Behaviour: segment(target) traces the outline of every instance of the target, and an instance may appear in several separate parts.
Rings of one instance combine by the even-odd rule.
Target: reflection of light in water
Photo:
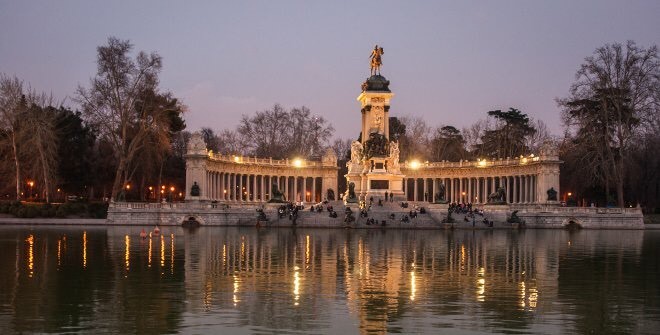
[[[416,267],[415,263],[412,263],[412,270],[410,274],[411,276],[411,291],[410,300],[413,301],[415,300],[416,294],[416,280],[415,267]]]
[[[306,244],[305,259],[306,259],[305,263],[308,264],[309,264],[310,260],[310,236],[308,235],[306,235]]]
[[[87,260],[87,235],[85,230],[83,233],[83,267],[86,268]]]
[[[165,266],[165,250],[164,235],[160,235],[160,264],[161,268]]]
[[[226,255],[227,257],[226,250],[226,246],[227,245],[223,244],[222,253],[222,257],[223,267],[227,266],[226,265]]]
[[[521,281],[519,285],[520,287],[520,307],[526,307],[526,286],[524,281],[522,283]]]
[[[211,281],[207,280],[205,284],[204,295],[203,302],[204,306],[207,311],[210,309],[212,301],[212,292],[213,290]]]
[[[130,239],[129,235],[125,235],[125,267],[126,271],[128,271],[130,267]]]
[[[34,236],[30,234],[26,240],[27,243],[28,241],[28,274],[30,278],[33,276],[34,272]]]
[[[461,271],[465,270],[465,265],[466,255],[465,246],[463,245],[461,245],[461,250],[460,269]]]
[[[60,239],[58,239],[57,252],[57,262],[58,268],[61,264],[61,254],[62,240]]]
[[[152,242],[151,235],[149,239],[148,250],[148,267],[151,267],[152,259]]]
[[[239,301],[240,302],[239,298],[238,300],[238,295],[240,282],[239,278],[235,275],[233,275],[233,288],[234,286],[233,295],[233,301],[235,307]]]
[[[481,302],[485,301],[485,285],[486,281],[484,277],[485,277],[485,268],[481,267],[478,272],[477,287],[477,301]]]
[[[532,308],[536,308],[538,299],[538,293],[537,289],[533,288],[530,288],[529,300],[529,306]]]
[[[173,274],[174,266],[175,245],[174,239],[174,235],[172,232],[170,237],[171,239],[171,256],[170,254],[171,260],[171,274]]]
[[[300,287],[300,283],[299,268],[298,266],[294,266],[294,291],[293,289],[294,297],[294,305],[297,306],[299,305]]]
[[[361,237],[358,241],[358,273],[359,277],[362,277],[363,257],[363,246]]]
[[[245,237],[243,235],[241,238],[241,248],[239,260],[239,269],[242,269],[242,265],[245,257],[245,240],[244,242]]]

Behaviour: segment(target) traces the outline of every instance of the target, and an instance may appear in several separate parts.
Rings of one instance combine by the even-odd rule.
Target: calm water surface
[[[575,333],[598,334],[657,334],[660,329],[660,231],[561,231],[557,230],[497,231],[413,231],[202,228],[193,231],[165,227],[159,236],[140,239],[140,227],[51,227],[1,226],[0,231],[0,333],[223,333],[242,334],[265,333],[321,333],[344,334],[369,333],[516,333],[560,334]]]

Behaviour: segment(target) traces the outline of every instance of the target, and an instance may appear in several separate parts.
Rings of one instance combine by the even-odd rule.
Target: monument
[[[348,172],[345,176],[348,184],[354,184],[353,191],[355,195],[346,193],[344,197],[346,202],[354,202],[368,199],[373,196],[384,198],[385,194],[390,194],[399,199],[404,195],[403,188],[403,180],[404,176],[401,172],[399,162],[399,151],[398,142],[390,140],[389,131],[389,119],[390,101],[394,95],[389,88],[390,81],[380,74],[380,70],[382,63],[383,48],[376,45],[371,55],[371,63],[370,76],[362,85],[362,92],[357,98],[361,105],[362,120],[361,125],[361,139],[353,142],[351,148],[351,159],[347,164]]]

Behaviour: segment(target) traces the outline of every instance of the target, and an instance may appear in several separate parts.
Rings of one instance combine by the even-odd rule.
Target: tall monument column
[[[398,142],[390,141],[389,130],[389,121],[390,101],[394,95],[389,88],[390,81],[380,74],[381,57],[384,49],[376,47],[372,53],[371,71],[372,75],[362,84],[362,92],[357,98],[361,105],[361,137],[359,141],[353,141],[351,148],[351,160],[347,163],[348,171],[346,176],[349,187],[344,198],[346,202],[355,202],[368,199],[372,196],[383,198],[386,192],[398,198],[403,198],[403,175],[400,170],[399,163],[399,151]]]

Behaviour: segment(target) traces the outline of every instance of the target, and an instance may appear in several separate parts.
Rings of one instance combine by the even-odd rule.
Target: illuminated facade
[[[311,161],[299,159],[276,160],[271,158],[259,158],[253,157],[217,155],[207,150],[200,134],[194,133],[190,140],[186,157],[186,200],[217,201],[243,203],[258,203],[270,200],[272,191],[275,186],[283,194],[284,200],[299,202],[319,202],[326,199],[330,189],[335,195],[337,191],[337,159],[333,150],[328,150],[320,161]],[[193,194],[195,188],[199,193]]]

